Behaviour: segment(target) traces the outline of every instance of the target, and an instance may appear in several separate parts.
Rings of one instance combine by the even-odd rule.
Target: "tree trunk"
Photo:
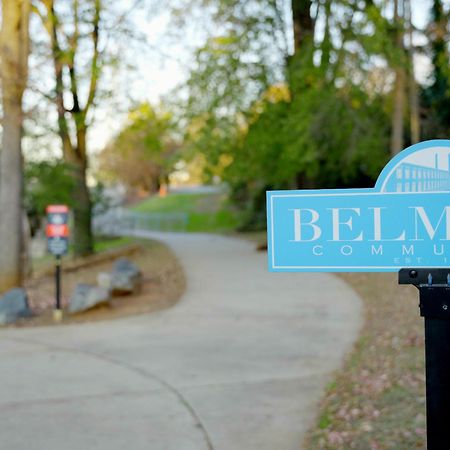
[[[91,221],[92,205],[89,190],[86,183],[86,167],[85,162],[81,161],[72,165],[75,180],[74,199],[74,231],[73,236],[74,254],[77,256],[85,256],[91,254],[93,251],[93,239],[91,227]]]
[[[42,19],[50,38],[55,77],[55,102],[57,107],[59,135],[61,139],[64,159],[72,168],[75,181],[74,194],[74,229],[73,238],[75,256],[84,256],[93,253],[93,237],[91,229],[91,221],[92,205],[89,190],[86,183],[86,174],[88,162],[86,139],[88,110],[92,107],[96,93],[100,70],[99,32],[100,14],[102,7],[102,0],[94,0],[92,21],[86,21],[93,30],[89,35],[92,41],[93,51],[90,62],[91,70],[87,97],[84,107],[81,106],[77,73],[75,62],[80,43],[79,23],[80,19],[78,0],[74,0],[72,4],[73,22],[73,33],[67,38],[64,33],[54,6],[55,0],[47,0],[45,4],[48,13]],[[65,104],[66,99],[69,95],[72,99],[72,105],[70,109]],[[67,40],[67,47],[64,48],[64,40]],[[68,77],[64,78],[64,72]]]
[[[0,292],[22,285],[21,253],[22,249],[22,203],[23,169],[21,145],[23,114],[22,107],[22,98],[26,83],[27,75],[28,45],[28,25],[30,10],[30,0],[2,0],[2,21],[3,25],[0,36],[2,65],[1,70],[1,77],[3,97],[3,122],[2,149],[0,155],[0,210],[2,214],[0,225],[0,240],[2,247],[0,254]]]
[[[31,228],[29,220],[26,212],[23,208],[22,213],[22,234],[21,259],[21,266],[22,276],[25,278],[32,276],[31,239]]]
[[[414,67],[413,62],[410,63],[412,64],[409,82],[410,104],[410,120],[411,136],[411,140],[412,144],[418,143],[420,140],[420,121],[419,98],[417,84],[414,73]]]
[[[403,33],[403,26],[400,22],[400,9],[399,0],[394,0],[394,15],[395,37],[395,46],[398,52],[399,57],[395,64],[394,103],[392,117],[391,154],[395,155],[401,151],[404,147],[403,134],[404,122],[406,77],[404,52]]]
[[[400,152],[404,147],[403,131],[404,127],[405,92],[406,76],[404,67],[397,67],[395,70],[394,99],[394,105],[392,117],[391,151],[393,156]]]
[[[413,31],[411,8],[411,0],[405,0],[405,19],[407,19],[407,23],[409,39],[409,49],[408,80],[409,94],[410,116],[411,143],[414,144],[420,142],[420,120],[419,99],[418,86],[415,77],[414,54]]]
[[[4,99],[3,104],[4,111],[2,149],[0,160],[0,208],[2,215],[0,226],[0,242],[2,242],[2,250],[0,254],[0,291],[4,291],[10,288],[20,286],[22,282],[21,257],[22,243],[22,186],[23,182],[21,148],[21,132],[22,112],[21,103],[15,104]],[[6,88],[4,83],[4,92]]]
[[[294,53],[287,62],[287,74],[291,97],[291,101],[303,90],[308,87],[305,83],[304,77],[298,75],[305,66],[312,66],[314,53],[314,44],[315,22],[311,15],[312,0],[292,0],[292,16],[294,43]],[[295,187],[299,189],[309,187],[315,187],[315,181],[306,176],[304,172],[298,172],[294,178]]]
[[[299,50],[303,49],[304,45],[312,42],[314,38],[314,21],[311,16],[310,12],[312,4],[312,0],[292,0],[292,14],[294,38],[294,54],[297,54]]]
[[[297,79],[296,74],[303,66],[313,64],[314,42],[315,22],[311,16],[311,0],[292,0],[292,16],[294,47],[294,51],[293,55],[289,56],[287,62],[287,75],[292,97],[297,91],[302,89],[302,80]]]
[[[87,185],[86,174],[88,166],[86,148],[86,131],[84,125],[81,121],[74,121],[78,127],[76,137],[77,147],[73,149],[66,157],[72,168],[75,181],[74,194],[74,206],[73,210],[74,216],[74,231],[73,238],[74,252],[75,256],[85,256],[93,253],[94,248],[93,243],[93,237],[91,227],[92,204],[89,190]]]

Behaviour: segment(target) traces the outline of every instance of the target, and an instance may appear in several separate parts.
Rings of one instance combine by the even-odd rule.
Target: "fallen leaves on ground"
[[[317,422],[307,435],[304,446],[306,450],[329,449],[386,450],[396,449],[400,450],[425,449],[426,430],[423,319],[419,317],[418,292],[413,286],[398,286],[396,274],[359,273],[355,274],[343,274],[342,278],[356,290],[364,302],[365,316],[363,328],[353,350],[327,390],[321,403]]]

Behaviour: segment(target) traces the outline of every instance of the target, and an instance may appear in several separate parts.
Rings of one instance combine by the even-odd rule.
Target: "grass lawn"
[[[340,274],[351,285],[362,298],[365,308],[365,320],[361,334],[352,352],[329,386],[320,406],[317,422],[308,434],[304,448],[310,450],[322,449],[397,450],[425,449],[425,406],[424,343],[423,320],[419,317],[418,292],[413,286],[397,286],[397,274]]]
[[[175,194],[169,194],[165,197],[154,196],[136,204],[130,208],[132,211],[144,213],[188,213],[187,231],[192,232],[225,232],[233,230],[239,225],[239,218],[238,214],[228,202],[226,194],[220,194],[200,193],[196,194],[180,193]]]
[[[103,236],[95,238],[94,248],[96,253],[105,251],[113,249],[127,245],[133,243],[135,239],[128,237],[106,237]]]

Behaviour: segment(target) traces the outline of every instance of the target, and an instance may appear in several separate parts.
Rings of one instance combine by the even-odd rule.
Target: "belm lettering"
[[[431,240],[450,241],[450,206],[444,206],[439,216],[431,219],[424,206],[411,206],[406,208],[405,214],[411,227],[392,231],[392,226],[382,227],[390,214],[395,216],[390,217],[391,222],[400,212],[386,207],[350,208],[327,208],[320,212],[310,208],[302,208],[290,209],[293,214],[293,242],[310,242],[317,241],[323,236],[323,230],[332,230],[327,242],[356,242],[366,240],[370,242],[417,241]],[[364,219],[371,224],[369,228],[356,225],[357,219]],[[413,251],[411,247],[405,247],[404,255]],[[374,255],[382,251],[377,247],[373,248]],[[319,247],[313,252],[317,255],[322,252]],[[343,250],[348,252],[348,248]]]

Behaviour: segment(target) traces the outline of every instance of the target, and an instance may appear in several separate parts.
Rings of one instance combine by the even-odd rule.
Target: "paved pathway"
[[[187,293],[175,307],[155,314],[98,323],[31,329],[7,329],[0,331],[0,448],[11,450],[43,449],[48,450],[142,450],[298,450],[305,430],[313,420],[316,404],[332,371],[339,367],[360,326],[360,300],[340,279],[324,274],[269,274],[266,270],[266,255],[255,252],[252,244],[235,239],[205,235],[162,235],[180,257],[186,272],[188,283]]]

